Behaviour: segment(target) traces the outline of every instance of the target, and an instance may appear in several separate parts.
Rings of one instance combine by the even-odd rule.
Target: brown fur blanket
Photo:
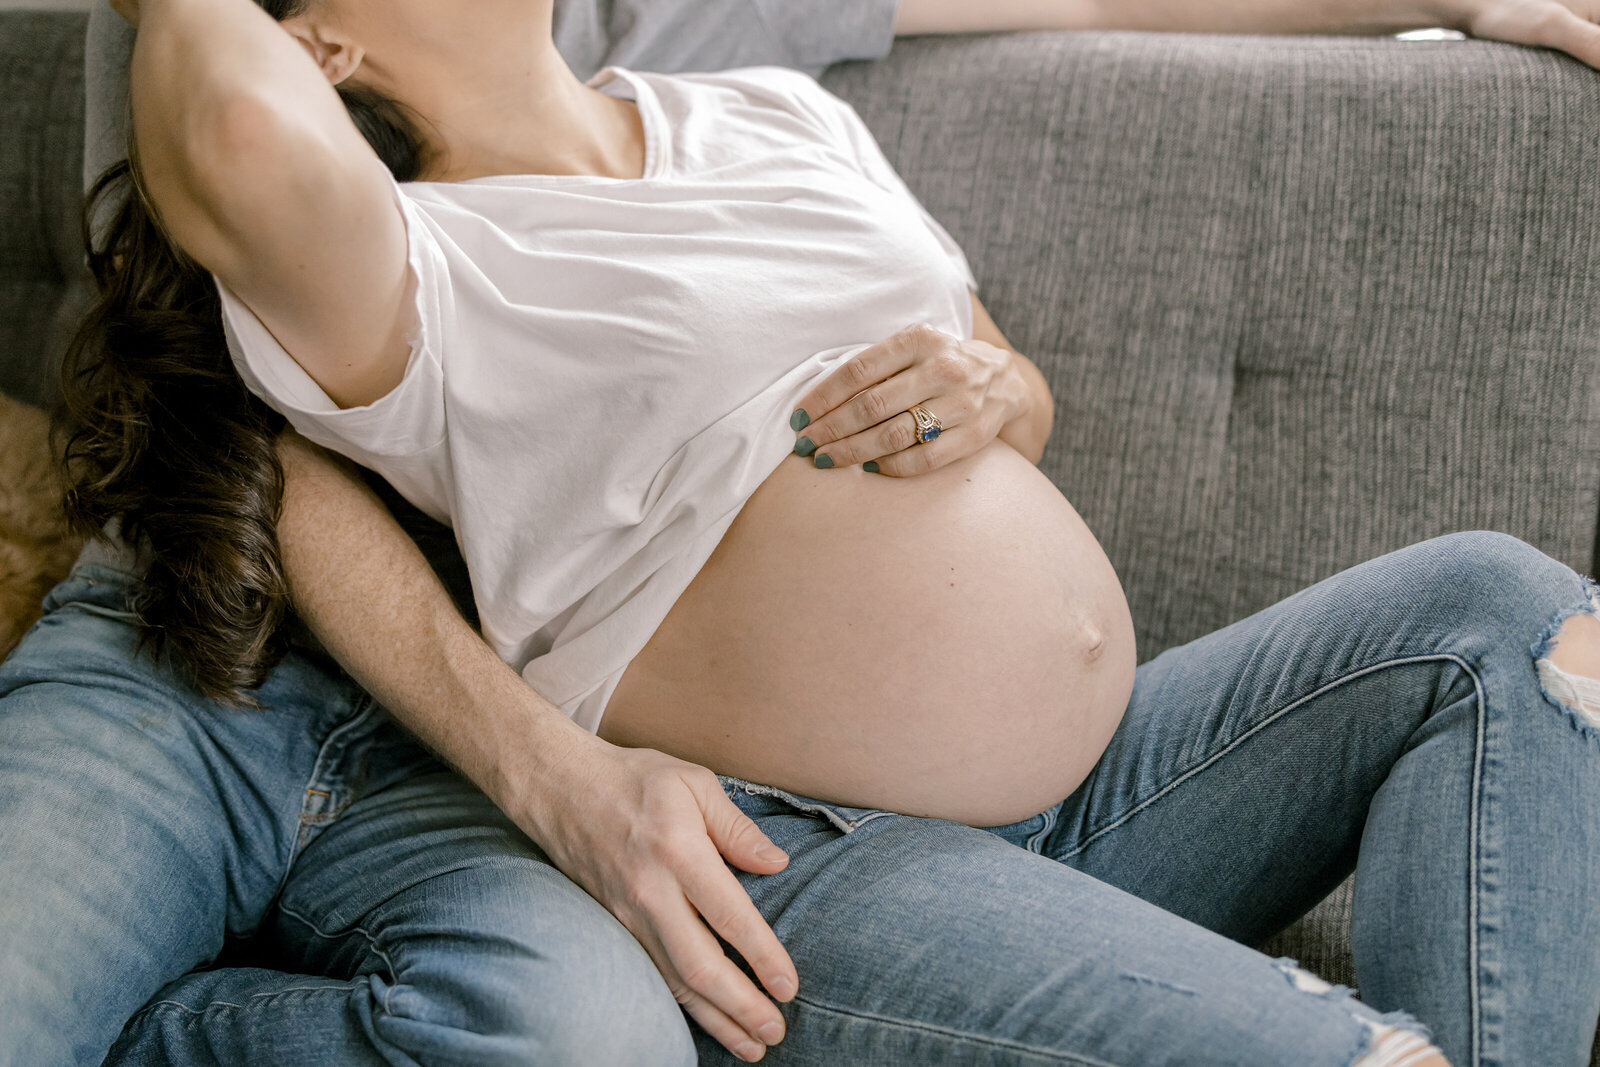
[[[6,656],[38,617],[41,600],[50,588],[66,575],[81,546],[81,540],[69,532],[63,511],[58,466],[51,444],[48,418],[43,412],[0,394],[0,660]]]

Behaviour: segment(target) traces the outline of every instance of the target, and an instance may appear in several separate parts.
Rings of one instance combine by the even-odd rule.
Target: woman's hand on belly
[[[539,782],[539,799],[527,805],[539,841],[557,867],[616,916],[646,949],[677,999],[704,1029],[736,1055],[749,1059],[757,1050],[738,1051],[752,1040],[761,1049],[783,1038],[783,1016],[722,950],[710,930],[714,929],[740,953],[775,999],[788,1002],[798,990],[798,976],[791,959],[723,860],[751,873],[771,874],[783,869],[789,859],[728,799],[711,771],[654,750],[620,748],[595,738],[561,768],[562,783]]]
[[[873,462],[872,470],[898,477],[926,473],[981,450],[996,438],[1005,425],[1031,407],[1030,385],[1019,370],[1014,351],[982,340],[958,338],[929,325],[919,323],[849,358],[801,399],[790,423],[797,433],[796,452],[824,468]],[[930,431],[920,431],[911,409],[920,404],[943,425]]]

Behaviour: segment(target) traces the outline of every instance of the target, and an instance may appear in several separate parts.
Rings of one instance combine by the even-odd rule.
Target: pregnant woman
[[[1443,1064],[1581,1062],[1600,1004],[1599,922],[1600,849],[1578,848],[1600,815],[1595,719],[1600,627],[1587,581],[1511,537],[1447,537],[1378,559],[1137,669],[1128,609],[1108,560],[1072,507],[1036,468],[1053,409],[1043,378],[988,319],[961,251],[902,185],[853,111],[803,76],[772,68],[667,77],[614,68],[579,83],[551,46],[549,0],[493,0],[461,9],[416,1],[129,0],[120,8],[141,27],[132,71],[137,195],[116,221],[102,257],[103,323],[139,299],[193,317],[219,313],[238,374],[303,435],[372,469],[458,536],[489,648],[479,645],[370,497],[304,441],[284,446],[292,492],[346,495],[373,582],[409,590],[406,614],[301,600],[302,614],[353,674],[472,776],[576,880],[635,933],[697,1025],[702,1057],[805,1063]],[[276,471],[265,465],[254,496],[229,490],[202,570],[146,522],[164,635],[209,693],[240,698],[265,667],[282,594],[274,527]],[[1361,876],[1355,945],[1370,1007],[1240,946],[1300,912],[1355,865]],[[167,352],[124,343],[92,322],[80,347],[79,411],[156,400],[211,358],[175,329]],[[93,425],[80,435],[78,507],[89,521],[126,513],[138,459]],[[190,442],[231,464],[277,423],[242,394],[231,438]],[[172,280],[125,275],[166,239],[183,249]],[[172,296],[197,275],[216,287],[184,304]]]

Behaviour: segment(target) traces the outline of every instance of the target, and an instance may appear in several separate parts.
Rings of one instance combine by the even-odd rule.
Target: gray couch
[[[823,82],[857,106],[915,191],[967,249],[987,305],[1002,328],[1051,378],[1058,418],[1042,464],[1106,546],[1131,600],[1142,659],[1230,622],[1358,561],[1446,531],[1485,527],[1514,533],[1582,572],[1594,573],[1600,461],[1600,76],[1555,54],[1487,44],[1086,34],[901,41],[887,60],[831,68]],[[0,28],[0,390],[40,403],[53,398],[53,364],[84,292],[76,225],[81,156],[83,15],[2,12]],[[1344,938],[1349,884],[1267,948],[1354,985]]]

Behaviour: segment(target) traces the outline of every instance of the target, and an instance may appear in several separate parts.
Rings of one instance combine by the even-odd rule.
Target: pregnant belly
[[[1025,818],[1062,799],[1080,784],[1107,745],[1131,694],[1135,657],[1131,618],[1116,574],[1087,526],[1048,478],[1011,447],[997,441],[972,456],[920,477],[897,479],[849,468],[819,471],[799,456],[786,457],[748,500],[711,557],[625,672],[607,706],[599,734],[613,743],[660,749],[717,771],[838,803],[993,826]]]

